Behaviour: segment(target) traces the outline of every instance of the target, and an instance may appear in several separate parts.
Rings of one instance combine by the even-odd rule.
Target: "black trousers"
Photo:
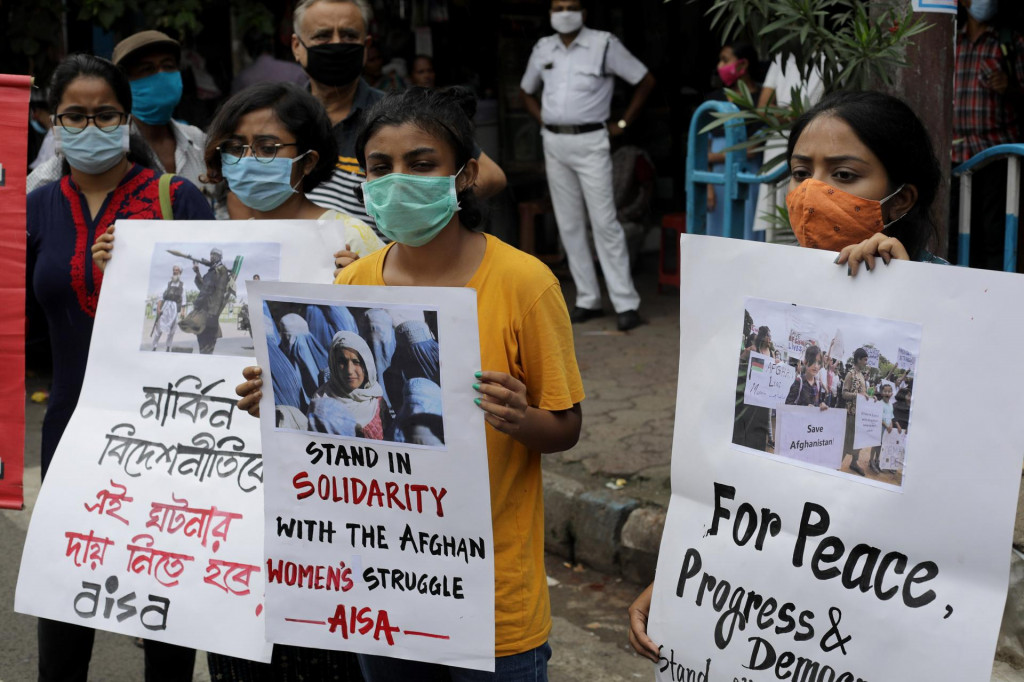
[[[972,181],[971,216],[971,237],[969,263],[971,267],[1003,271],[1005,235],[1007,162],[1003,160],[998,160],[973,174]],[[952,178],[950,202],[950,262],[958,263],[959,235],[960,178]],[[1017,272],[1024,272],[1024,252],[1020,237],[1018,237],[1017,260]]]
[[[87,678],[95,634],[94,629],[73,624],[40,618],[38,624],[39,682],[86,682]],[[192,682],[196,650],[145,639],[144,646],[145,670],[145,682]]]

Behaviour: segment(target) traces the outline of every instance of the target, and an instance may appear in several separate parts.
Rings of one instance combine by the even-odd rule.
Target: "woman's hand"
[[[851,277],[856,275],[862,261],[870,272],[875,268],[875,258],[881,258],[887,266],[892,259],[910,260],[909,254],[904,246],[898,239],[878,233],[858,244],[845,247],[835,261],[839,265],[848,264],[848,273]]]
[[[350,250],[350,246],[346,243],[345,249],[334,252],[334,260],[336,268],[334,272],[335,278],[340,273],[342,269],[359,259],[360,256],[355,252]]]
[[[101,271],[105,269],[107,262],[111,259],[114,240],[114,225],[110,225],[104,233],[100,235],[91,247],[91,252],[94,263]]]
[[[651,583],[636,599],[628,608],[630,630],[629,631],[629,641],[635,651],[642,656],[651,660],[656,663],[659,661],[659,647],[647,636],[647,626],[653,591],[653,583]]]
[[[821,402],[819,406],[820,411],[825,411],[829,408],[825,402]]]
[[[237,407],[255,417],[259,417],[260,414],[259,403],[262,397],[262,393],[261,388],[263,384],[261,367],[256,366],[248,366],[243,369],[242,373],[246,381],[236,386],[235,390],[240,399],[237,403]]]
[[[474,401],[485,412],[485,420],[497,430],[515,437],[518,433],[526,414],[528,405],[525,384],[506,373],[486,371],[475,373],[480,382],[472,385],[482,396]]]

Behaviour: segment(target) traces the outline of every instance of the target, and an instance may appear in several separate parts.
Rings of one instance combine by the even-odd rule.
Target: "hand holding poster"
[[[873,368],[877,369],[879,367],[880,357],[880,351],[876,348],[870,347],[865,349],[868,355],[867,354],[868,359],[867,366]]]
[[[238,334],[238,313],[249,300],[245,280],[219,277],[220,261],[258,263],[262,276],[331,281],[334,253],[344,241],[334,222],[293,221],[177,222],[131,220],[118,222],[115,254],[105,272],[81,397],[52,462],[33,514],[24,550],[15,601],[16,611],[76,624],[266,662],[271,652],[264,633],[263,464],[257,420],[237,411],[234,390],[244,366],[252,364],[253,342],[248,333]],[[171,303],[181,310],[171,321],[198,310],[204,314],[201,327],[188,334],[169,326],[159,344],[149,340],[156,292],[166,311]],[[184,288],[166,286],[174,277],[166,260],[168,249],[201,255],[203,261]]]
[[[986,346],[998,357],[1011,357],[1024,329],[1024,317],[1006,315],[1024,296],[1024,280],[1015,275],[894,261],[877,277],[850,278],[831,253],[684,234],[681,245],[680,329],[685,329],[688,352],[681,355],[680,376],[690,377],[678,394],[672,471],[672,493],[654,587],[648,633],[660,647],[658,680],[986,680],[989,676],[1003,607],[1024,440],[1024,422],[1012,416],[1024,368],[1012,365],[996,385],[986,384],[986,401],[950,401],[979,380],[975,367],[942,362],[965,348]],[[912,416],[915,449],[929,454],[914,460],[914,476],[898,485],[884,485],[880,478],[825,470],[728,443],[735,419],[736,345],[722,340],[741,336],[745,309],[763,300],[847,317],[843,340],[851,351],[872,338],[887,357],[895,357],[897,344],[918,356]],[[959,476],[965,452],[986,452],[986,467],[969,477]],[[1001,429],[972,430],[961,425],[996,420]],[[702,287],[711,277],[731,282],[729,287]],[[918,352],[926,338],[928,354]]]
[[[855,428],[853,447],[858,449],[880,445],[881,438],[883,406],[881,402],[858,395],[856,399]]]
[[[259,360],[265,379],[260,421],[266,460],[267,637],[272,641],[308,647],[345,650],[493,671],[494,659],[494,557],[483,411],[476,408],[470,378],[481,367],[475,292],[469,289],[272,284],[250,284],[258,314],[253,320]],[[291,393],[279,382],[272,338],[302,312],[307,318],[311,309],[326,318],[351,322],[319,350],[310,344],[305,373],[318,379]],[[396,415],[393,423],[388,415],[388,403]],[[428,355],[430,372],[423,372]]]

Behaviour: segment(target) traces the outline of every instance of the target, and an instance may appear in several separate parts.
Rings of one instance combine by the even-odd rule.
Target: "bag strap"
[[[174,174],[166,173],[159,178],[159,199],[161,214],[164,220],[173,220],[173,207],[170,195],[170,184]]]

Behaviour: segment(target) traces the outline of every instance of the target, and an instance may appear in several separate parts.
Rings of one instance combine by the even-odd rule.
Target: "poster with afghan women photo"
[[[921,339],[920,324],[747,296],[745,300],[739,346],[732,445],[795,464],[842,474],[880,487],[901,488],[910,439],[911,402]]]
[[[476,405],[475,374],[482,371],[475,290],[460,288],[320,285],[261,281],[246,283],[253,307],[263,313],[252,317],[257,362],[261,369],[260,427],[264,454],[264,495],[267,639],[275,643],[343,650],[485,670],[494,669],[494,552],[490,513],[490,486],[483,411]]]
[[[370,307],[265,299],[263,304],[264,324],[270,368],[273,373],[276,427],[282,429],[437,447],[444,446],[440,356],[436,309],[413,306],[390,306]]]

